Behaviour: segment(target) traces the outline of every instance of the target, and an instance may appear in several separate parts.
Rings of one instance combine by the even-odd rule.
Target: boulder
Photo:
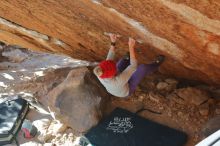
[[[168,79],[164,79],[166,80],[164,81],[170,85],[176,86],[178,83],[178,81],[174,79],[170,78],[166,78]]]
[[[215,117],[209,120],[202,129],[202,134],[201,132],[202,136],[207,137],[215,132],[220,129],[220,123],[219,125],[220,121],[220,116],[216,116],[218,117]]]
[[[215,113],[216,115],[220,115],[220,107],[219,107],[215,109]]]
[[[159,94],[153,92],[149,92],[148,97],[150,100],[156,103],[160,103],[163,98],[164,97]]]
[[[219,100],[215,106],[215,113],[216,115],[220,115],[220,102]],[[215,102],[216,104],[216,101]]]
[[[183,100],[187,103],[190,103],[195,105],[199,105],[207,101],[208,101],[209,97],[208,93],[202,90],[196,88],[190,87],[186,87],[188,88],[184,88],[178,89],[175,91],[178,96],[183,99],[185,99]]]
[[[208,116],[209,114],[209,103],[208,102],[203,104],[202,104],[199,109],[199,113],[203,116]]]
[[[159,82],[156,87],[158,90],[167,90],[169,85],[168,83],[164,82]]]
[[[185,101],[176,94],[174,92],[166,96],[166,98],[175,102],[179,104],[185,104]]]
[[[176,79],[171,79],[169,78],[165,80],[166,81],[160,82],[158,83],[156,87],[158,91],[159,90],[161,93],[166,94],[172,92],[175,88],[176,90],[176,88],[178,81],[174,80]]]
[[[74,130],[80,132],[84,132],[86,131],[98,123],[104,112],[108,101],[109,100],[109,96],[106,91],[97,80],[96,76],[90,71],[85,67],[79,68],[71,70],[68,75],[66,79],[59,85],[50,92],[49,91],[48,97],[49,105],[51,112],[55,118],[61,121],[69,126]]]

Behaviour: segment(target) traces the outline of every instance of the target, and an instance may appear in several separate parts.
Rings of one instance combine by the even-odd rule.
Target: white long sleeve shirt
[[[130,65],[122,72],[111,78],[104,78],[106,79],[99,78],[99,76],[95,73],[99,80],[110,94],[111,94],[118,97],[127,97],[129,94],[129,86],[128,82],[133,73],[136,71],[137,65],[137,60],[135,59],[130,59]],[[112,50],[114,49],[110,49],[107,56],[106,60],[114,60],[115,54],[116,53]]]

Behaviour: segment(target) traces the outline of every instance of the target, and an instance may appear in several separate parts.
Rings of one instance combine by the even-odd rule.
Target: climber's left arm
[[[107,56],[106,60],[114,60],[115,56],[115,44],[118,36],[115,34],[111,34],[113,33],[109,34],[110,39],[111,41],[111,45]]]
[[[106,60],[114,60],[115,56],[115,46],[113,46],[111,45],[107,56]]]

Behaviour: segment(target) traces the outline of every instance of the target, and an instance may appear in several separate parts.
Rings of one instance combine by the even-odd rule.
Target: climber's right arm
[[[132,75],[136,70],[137,68],[137,63],[138,65],[135,53],[135,45],[136,41],[132,38],[129,38],[129,43],[128,41],[130,56],[130,65],[120,74],[116,77],[119,83],[120,84],[124,84],[122,85],[126,84]]]
[[[130,64],[132,64],[132,62],[137,62],[136,58],[135,49],[135,45],[136,41],[132,38],[129,38],[129,43],[128,41],[130,55]]]

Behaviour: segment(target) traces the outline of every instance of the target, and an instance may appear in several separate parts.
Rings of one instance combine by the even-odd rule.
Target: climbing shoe
[[[163,55],[158,55],[153,62],[153,63],[158,64],[159,64],[159,65],[163,63],[165,59],[165,56]]]
[[[130,54],[131,53],[127,52],[126,53],[123,57],[123,59],[128,60],[130,60]]]

